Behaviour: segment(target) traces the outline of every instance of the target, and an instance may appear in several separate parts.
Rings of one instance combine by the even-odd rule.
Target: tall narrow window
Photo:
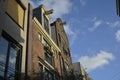
[[[40,63],[39,66],[39,80],[43,80],[43,67]]]
[[[68,72],[69,67],[67,63],[65,63],[66,72],[67,70]]]
[[[0,37],[0,80],[2,79],[9,80],[19,80],[20,74],[20,63],[21,55],[20,57],[21,53],[21,47],[18,43],[17,45],[16,42],[10,38],[10,39],[7,37]]]
[[[6,62],[7,55],[8,47],[9,42],[2,37],[0,37],[0,79],[5,77],[4,76]]]
[[[47,33],[49,34],[49,23],[45,15],[44,16],[44,27]]]
[[[19,68],[17,67],[21,66],[19,64],[19,60],[16,58],[19,58],[19,50],[21,49],[14,44],[11,44],[10,47],[9,55],[9,59],[8,62],[9,60],[8,66],[7,77],[13,80],[15,79],[15,76],[16,78],[18,73],[19,75],[18,70]]]
[[[49,64],[53,65],[53,59],[52,54],[48,51],[46,49],[45,54],[45,59]]]
[[[56,30],[56,29],[54,25],[52,26],[51,27],[51,34],[52,38],[57,45],[57,41]]]
[[[42,41],[42,36],[39,32],[38,35],[38,40]]]

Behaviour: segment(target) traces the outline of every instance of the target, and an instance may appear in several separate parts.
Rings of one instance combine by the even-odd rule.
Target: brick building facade
[[[73,77],[73,69],[71,57],[69,47],[69,43],[65,32],[63,27],[62,20],[59,18],[53,23],[50,25],[50,14],[46,14],[49,13],[51,13],[51,10],[47,10],[43,5],[40,5],[40,6],[34,9],[32,13],[32,9],[30,10],[31,12],[30,14],[33,14],[33,18],[28,22],[32,23],[32,26],[29,26],[29,33],[30,37],[29,42],[31,44],[28,44],[30,48],[29,54],[28,56],[30,60],[28,60],[28,67],[29,66],[32,66],[30,70],[29,67],[28,68],[28,78],[33,79],[51,80],[65,80],[69,79],[74,80]],[[53,32],[52,28],[54,27],[56,36],[56,38],[55,38],[57,42],[56,43],[52,37]],[[31,60],[31,63],[29,63],[30,62]],[[33,76],[30,76],[31,75]]]
[[[69,42],[67,36],[65,32],[64,27],[65,22],[61,22],[63,21],[59,18],[57,18],[56,21],[55,20],[52,24],[51,22],[51,32],[53,33],[52,36],[53,39],[60,49],[61,51],[61,57],[60,55],[61,59],[61,65],[62,63],[61,68],[61,73],[63,77],[63,78],[68,79],[75,80],[71,78],[74,78],[73,71],[73,67],[71,57],[69,46]]]
[[[52,10],[48,10],[42,5],[41,5],[33,10],[32,5],[28,4],[28,0],[1,0],[0,3],[0,80],[69,80],[74,80],[73,77],[73,69],[71,57],[69,47],[69,43],[65,32],[63,27],[63,23],[61,19],[59,18],[53,23],[50,26],[50,14],[54,11]],[[53,38],[53,31],[52,28],[54,28],[55,33],[54,35],[57,37]]]

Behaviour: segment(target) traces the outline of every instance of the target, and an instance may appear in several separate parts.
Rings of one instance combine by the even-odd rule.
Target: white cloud
[[[104,51],[101,50],[97,55],[91,56],[84,56],[80,57],[80,59],[79,60],[84,67],[88,69],[86,70],[89,71],[89,72],[96,69],[108,64],[109,64],[109,62],[113,60],[115,58],[113,54],[108,52]]]
[[[73,44],[76,39],[79,32],[79,30],[74,31],[74,29],[73,31],[69,25],[65,26],[64,27],[66,33],[70,38],[70,46],[73,45]]]
[[[34,0],[29,0],[29,2],[32,6],[33,8],[37,7],[36,2],[35,4]]]
[[[120,21],[117,21],[113,22],[106,22],[106,24],[112,27],[120,27]]]
[[[102,23],[102,21],[100,20],[93,20],[93,27],[88,28],[89,31],[93,31],[99,27]]]
[[[65,31],[68,35],[73,36],[75,34],[73,30],[71,29],[69,25],[65,25],[67,26],[64,26]]]
[[[30,0],[29,2],[35,7],[36,7],[41,4],[46,5],[44,6],[48,9],[54,9],[54,13],[50,16],[52,16],[52,18],[56,18],[61,17],[65,14],[69,13],[72,7],[72,4],[70,0],[58,0],[60,1],[56,0],[39,0],[41,1],[37,0],[36,1],[34,0]]]
[[[86,1],[84,0],[80,0],[80,3],[83,7],[86,3]]]
[[[120,41],[120,30],[119,30],[115,33],[116,39],[119,43]]]

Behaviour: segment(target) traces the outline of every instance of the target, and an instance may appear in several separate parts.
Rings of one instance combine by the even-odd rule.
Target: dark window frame
[[[18,55],[17,56],[15,65],[18,65],[16,66],[18,67],[15,66],[15,77],[14,75],[15,80],[17,79],[18,80],[20,79],[21,73],[21,67],[22,53],[22,46],[15,40],[4,31],[3,30],[2,35],[1,37],[7,41],[8,41],[8,45],[7,50],[8,48],[6,58],[5,67],[4,78],[2,79],[6,79],[7,77],[8,71],[10,67],[9,66],[9,62],[10,52],[10,48],[13,46],[17,46],[19,49]]]
[[[50,34],[49,23],[49,21],[45,15],[44,13],[43,15],[44,27],[45,31],[49,34]]]
[[[45,55],[45,59],[49,64],[53,66],[53,57],[52,53],[51,53],[47,50],[45,48],[45,53],[44,51]]]
[[[38,62],[39,68],[39,73],[38,80],[43,80],[43,65],[39,63]]]

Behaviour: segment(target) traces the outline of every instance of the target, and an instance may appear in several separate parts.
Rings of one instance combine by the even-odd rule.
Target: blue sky
[[[41,3],[45,5],[47,9],[51,9],[52,8],[54,9],[54,13],[50,16],[52,16],[51,19],[53,21],[57,18],[59,17],[63,19],[62,20],[67,22],[67,25],[64,27],[69,39],[70,46],[72,58],[73,63],[74,62],[81,62],[82,64],[86,69],[86,70],[91,78],[94,80],[120,80],[120,55],[120,17],[117,16],[116,11],[116,1],[114,0],[30,0],[31,4],[32,2],[33,7],[36,7],[41,4]]]

